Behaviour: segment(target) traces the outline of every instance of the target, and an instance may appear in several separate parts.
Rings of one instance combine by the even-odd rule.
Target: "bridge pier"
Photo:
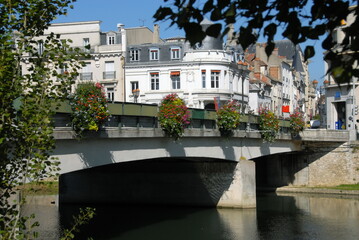
[[[255,172],[255,162],[244,160],[239,162],[210,159],[199,159],[163,158],[148,160],[118,163],[64,174],[60,176],[60,203],[88,203],[146,205],[164,205],[210,207],[251,208],[256,207]]]

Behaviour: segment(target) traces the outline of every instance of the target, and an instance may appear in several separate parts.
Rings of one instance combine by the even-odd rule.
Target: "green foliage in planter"
[[[70,97],[70,104],[73,112],[72,115],[72,122],[73,128],[78,136],[82,137],[84,131],[98,131],[99,127],[108,119],[110,115],[108,110],[107,101],[102,88],[101,84],[97,83],[95,84],[90,82],[88,83],[79,84],[74,95]]]
[[[264,141],[269,142],[274,142],[276,137],[279,130],[279,120],[272,111],[271,111],[267,109],[260,109],[259,114],[259,129],[262,137]]]
[[[218,128],[221,133],[222,136],[227,136],[225,137],[232,136],[233,134],[233,130],[237,129],[240,123],[240,115],[239,111],[240,107],[239,106],[236,102],[232,101],[231,101],[222,106],[216,113],[217,119],[217,124]]]
[[[164,97],[159,108],[158,119],[160,126],[167,136],[172,137],[176,140],[180,138],[183,134],[184,130],[189,124],[189,113],[185,104],[183,100],[176,95],[178,94],[170,94]]]
[[[290,132],[294,134],[298,134],[299,132],[303,131],[303,130],[305,126],[304,116],[303,113],[300,112],[296,110],[293,114],[291,114],[289,119],[290,121]]]

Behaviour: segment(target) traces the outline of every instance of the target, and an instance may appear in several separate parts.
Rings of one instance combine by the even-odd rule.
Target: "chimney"
[[[121,31],[124,27],[125,25],[121,23],[119,23],[117,24],[118,32],[122,32]]]
[[[153,43],[159,43],[160,41],[160,37],[159,28],[160,28],[158,24],[156,24],[154,25],[153,36]]]
[[[234,33],[234,26],[233,24],[229,24],[229,26],[228,24],[229,30],[227,34],[227,44],[225,45],[229,46],[236,45],[236,43]]]
[[[273,55],[278,56],[278,54],[279,48],[274,48],[272,52]]]

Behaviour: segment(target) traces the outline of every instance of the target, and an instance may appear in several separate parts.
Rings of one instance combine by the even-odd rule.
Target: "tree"
[[[73,0],[8,0],[0,2],[0,16],[1,20],[0,31],[0,162],[0,239],[11,239],[24,238],[26,226],[26,217],[19,217],[18,205],[8,201],[16,192],[17,187],[22,185],[27,181],[38,181],[52,176],[57,169],[56,159],[50,158],[50,154],[55,145],[53,137],[52,116],[56,102],[65,99],[69,91],[74,78],[78,75],[77,71],[81,66],[78,60],[85,55],[80,52],[80,50],[69,47],[69,41],[65,40],[54,34],[43,36],[46,29],[57,15],[65,15]],[[67,71],[58,71],[66,67]]]
[[[153,17],[158,21],[167,20],[185,31],[186,37],[192,45],[202,41],[206,35],[214,37],[223,36],[229,32],[231,24],[239,23],[238,31],[233,35],[238,44],[241,44],[244,49],[257,41],[261,34],[267,39],[266,54],[270,55],[275,46],[274,37],[279,29],[283,29],[282,36],[289,39],[295,44],[299,44],[311,39],[315,40],[322,36],[326,39],[321,43],[326,52],[324,59],[329,63],[328,73],[331,73],[339,84],[349,82],[352,77],[359,77],[359,71],[356,67],[359,56],[359,28],[358,7],[349,7],[359,2],[354,0],[290,0],[207,0],[202,4],[196,0],[164,0],[164,2],[171,2],[169,6],[161,6]],[[338,43],[333,35],[336,29],[343,26],[344,22],[351,13],[354,17],[354,22],[344,28],[345,35],[343,41]],[[215,23],[204,31],[199,24],[206,16]],[[315,51],[313,46],[309,45],[304,49],[304,58],[308,59],[314,56]]]

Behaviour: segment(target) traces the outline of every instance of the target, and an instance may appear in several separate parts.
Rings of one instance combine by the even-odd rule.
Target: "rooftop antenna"
[[[142,21],[142,23],[141,27],[145,26],[144,25],[145,20],[143,19],[138,19],[141,23]]]

